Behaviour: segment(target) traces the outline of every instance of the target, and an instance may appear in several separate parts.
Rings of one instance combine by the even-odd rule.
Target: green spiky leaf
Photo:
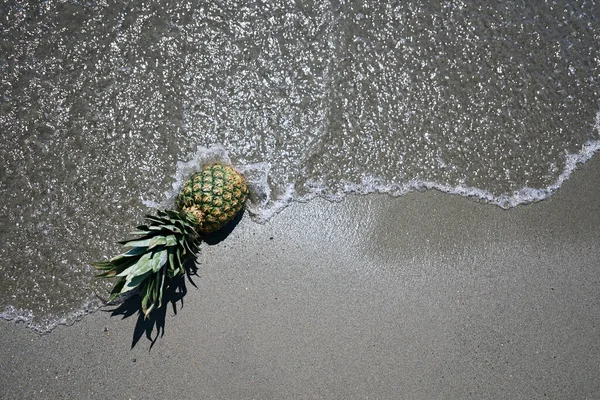
[[[166,244],[166,238],[163,236],[156,236],[151,239],[149,244],[148,249],[152,249],[156,247],[157,246]]]
[[[149,227],[150,232],[151,231],[166,231],[178,233],[181,233],[181,229],[178,227],[174,225],[156,225],[158,226],[153,226]]]
[[[168,251],[168,256],[169,266],[172,271],[175,271],[175,259],[174,254],[176,250],[170,249]]]
[[[126,279],[125,278],[121,278],[113,288],[111,292],[111,294],[108,300],[110,302],[116,299],[120,294],[122,289],[125,284]]]
[[[127,241],[119,242],[119,243],[123,244],[123,246],[127,248],[136,247],[148,247],[150,244],[153,238],[148,238],[150,239],[136,240]]]
[[[127,277],[124,285],[120,293],[124,293],[135,289],[142,284],[151,273],[151,271],[147,271],[146,273],[129,277]]]
[[[178,243],[175,235],[170,235],[165,237],[166,241],[165,246],[169,247],[174,246],[176,246]]]

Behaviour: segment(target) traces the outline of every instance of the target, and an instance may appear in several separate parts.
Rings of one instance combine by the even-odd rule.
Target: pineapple
[[[194,174],[184,185],[177,199],[177,209],[191,214],[198,220],[197,229],[200,233],[212,233],[222,228],[233,219],[242,208],[247,196],[247,186],[243,177],[230,166],[221,164],[213,164],[206,167],[201,171]]]
[[[122,294],[139,288],[142,299],[141,308],[146,318],[153,310],[162,306],[163,292],[173,277],[185,274],[185,262],[189,259],[194,259],[202,236],[218,231],[230,223],[242,209],[247,198],[248,190],[244,177],[227,164],[215,163],[203,167],[201,171],[194,174],[186,181],[178,196],[176,203],[177,211],[158,211],[156,216],[148,215],[145,218],[148,224],[138,226],[136,231],[132,232],[137,238],[120,242],[127,251],[106,261],[91,263],[100,272],[97,276],[109,278],[116,277],[120,278],[111,292],[109,302]]]

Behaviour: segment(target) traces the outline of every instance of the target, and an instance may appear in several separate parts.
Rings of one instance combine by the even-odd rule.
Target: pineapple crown
[[[105,261],[91,263],[95,268],[101,271],[97,276],[109,278],[116,277],[120,278],[112,289],[109,302],[114,300],[120,295],[138,288],[142,297],[142,311],[147,318],[151,311],[162,306],[163,291],[173,277],[185,274],[185,262],[189,259],[195,260],[195,254],[198,249],[199,237],[196,231],[197,222],[194,216],[188,213],[164,210],[158,211],[157,216],[148,215],[144,216],[149,225],[139,225],[136,231],[129,233],[138,237],[134,239],[119,241],[129,251]]]

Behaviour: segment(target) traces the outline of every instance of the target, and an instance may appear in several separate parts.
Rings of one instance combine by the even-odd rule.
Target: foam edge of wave
[[[0,320],[16,323],[16,325],[22,325],[26,328],[30,329],[40,335],[51,333],[57,326],[71,326],[75,323],[81,320],[87,315],[92,313],[103,307],[105,303],[98,299],[93,299],[85,302],[77,309],[59,317],[46,317],[36,323],[35,316],[32,310],[16,308],[10,305],[6,306],[4,310],[0,312]]]
[[[580,151],[574,154],[565,153],[565,168],[553,183],[543,188],[524,187],[512,193],[497,196],[484,189],[462,185],[454,186],[434,181],[426,181],[414,179],[404,183],[396,184],[383,183],[375,177],[366,177],[360,182],[343,182],[343,191],[339,193],[328,193],[326,188],[317,182],[312,182],[310,192],[302,195],[298,194],[293,183],[288,184],[277,198],[271,198],[271,189],[268,181],[270,165],[266,163],[245,164],[236,166],[246,178],[251,189],[251,197],[246,209],[256,222],[265,223],[294,202],[307,202],[318,197],[335,202],[340,201],[348,195],[387,194],[395,197],[399,197],[411,192],[435,189],[445,193],[458,195],[498,206],[504,209],[509,209],[520,205],[538,202],[548,198],[564,184],[579,165],[585,163],[600,151],[600,140],[592,140],[583,144]],[[188,162],[178,162],[171,190],[165,192],[161,201],[143,200],[144,204],[151,208],[166,208],[172,206],[180,188],[189,175],[201,169],[202,165],[211,162],[231,162],[226,150],[222,145],[218,144],[207,148],[199,146],[197,151]],[[600,133],[600,112],[598,112],[594,129]]]
[[[458,195],[482,201],[486,203],[496,205],[504,209],[509,209],[521,205],[538,202],[548,198],[564,184],[580,164],[584,164],[593,157],[595,153],[600,151],[600,141],[589,141],[584,144],[580,152],[575,154],[566,154],[566,164],[564,170],[553,183],[544,188],[538,188],[524,187],[510,194],[505,194],[497,196],[483,189],[462,185],[454,186],[432,181],[412,180],[406,183],[389,185],[379,183],[375,178],[366,178],[360,183],[345,182],[343,195],[354,194],[364,195],[376,193],[387,194],[397,197],[402,196],[410,192],[434,189],[445,193]],[[334,196],[316,194],[316,196],[307,196],[305,200],[318,196],[331,200],[338,201],[341,195],[332,195]]]

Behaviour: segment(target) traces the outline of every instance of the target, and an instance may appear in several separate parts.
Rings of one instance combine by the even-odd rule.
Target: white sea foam
[[[365,195],[375,193],[381,193],[393,196],[401,196],[413,191],[420,191],[434,189],[447,193],[472,198],[507,209],[523,204],[528,204],[546,199],[562,186],[579,164],[587,162],[596,152],[600,151],[600,141],[589,141],[583,145],[580,151],[574,154],[565,153],[565,168],[553,183],[543,188],[524,187],[512,193],[496,196],[484,189],[462,185],[454,186],[434,181],[412,180],[405,182],[386,183],[383,179],[373,176],[366,176],[359,182],[343,182],[343,191],[339,193],[330,193],[324,184],[312,180],[307,186],[312,189],[306,194],[299,196],[292,181],[288,184],[280,195],[273,199],[274,192],[269,183],[270,164],[266,163],[259,163],[235,166],[247,179],[251,194],[246,209],[256,222],[265,223],[293,202],[307,202],[319,196],[330,201],[339,201],[349,194]],[[226,150],[222,145],[215,145],[208,148],[200,146],[189,161],[178,162],[172,189],[164,193],[163,198],[158,200],[143,200],[144,204],[152,208],[167,208],[171,207],[185,179],[201,169],[203,165],[213,162],[231,162]],[[599,111],[595,129],[599,129],[600,113]]]
[[[435,189],[446,193],[459,195],[476,199],[508,209],[519,205],[533,203],[546,199],[562,186],[579,164],[587,162],[596,152],[600,151],[600,141],[589,141],[583,145],[581,151],[575,154],[565,153],[566,162],[564,170],[553,183],[543,188],[524,187],[510,194],[504,194],[498,197],[486,190],[479,188],[460,185],[454,186],[432,181],[413,180],[400,184],[382,184],[380,180],[374,177],[367,177],[357,184],[349,182],[345,183],[344,194],[359,194],[364,195],[374,193],[385,193],[395,196],[402,196],[409,192]],[[339,195],[330,196],[330,200],[339,200]]]
[[[96,311],[106,304],[99,299],[94,299],[85,302],[78,308],[70,312],[63,316],[51,316],[47,318],[34,318],[34,314],[32,310],[20,309],[14,307],[10,305],[6,306],[4,310],[0,312],[0,319],[4,320],[11,321],[17,324],[21,324],[39,334],[46,334],[50,332],[60,325],[69,326],[80,320],[87,315]]]

